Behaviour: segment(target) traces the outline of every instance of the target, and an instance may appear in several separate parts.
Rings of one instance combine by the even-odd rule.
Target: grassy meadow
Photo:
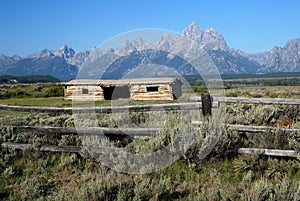
[[[36,126],[75,127],[75,116],[67,114],[56,115],[44,113],[35,113],[0,110],[0,143],[5,142],[30,143],[37,148],[43,145],[72,146],[92,145],[98,147],[109,144],[126,150],[131,153],[145,154],[154,152],[167,145],[174,143],[174,136],[184,137],[184,133],[178,132],[183,130],[189,132],[193,127],[191,120],[203,120],[204,124],[194,133],[196,137],[186,153],[177,161],[171,165],[156,172],[145,174],[130,174],[117,172],[113,169],[105,166],[103,162],[99,161],[84,150],[79,153],[59,153],[41,152],[26,150],[1,149],[0,156],[0,199],[5,200],[133,200],[270,200],[300,200],[300,158],[276,157],[270,157],[256,154],[246,155],[237,154],[238,148],[247,147],[300,150],[300,133],[285,133],[281,131],[254,134],[245,132],[238,132],[225,127],[218,130],[216,126],[217,119],[229,124],[258,125],[300,129],[300,106],[278,105],[232,104],[221,104],[220,111],[207,119],[202,119],[201,115],[193,114],[183,114],[179,111],[166,113],[148,112],[131,112],[127,114],[97,114],[95,123],[83,115],[79,117],[83,126],[96,125],[100,127],[123,127],[128,128],[138,125],[142,127],[161,126],[160,118],[165,118],[164,129],[151,138],[132,138],[130,142],[115,139],[109,142],[104,138],[98,138],[94,136],[82,136],[67,134],[62,135],[39,132],[15,132],[11,126],[27,125]],[[34,84],[21,87],[8,85],[6,92],[2,87],[0,104],[68,107],[72,106],[72,102],[64,100],[58,87],[52,84],[38,87]],[[232,86],[226,88],[226,95],[234,97],[300,98],[300,86],[254,86],[240,87]],[[208,136],[218,140],[214,148],[206,158],[202,158],[203,150],[207,144]],[[195,91],[200,94],[206,89],[200,86],[194,86]],[[110,105],[110,101],[98,101],[95,105]],[[147,102],[131,101],[130,104],[146,104],[159,102]],[[24,90],[21,96],[19,90]]]

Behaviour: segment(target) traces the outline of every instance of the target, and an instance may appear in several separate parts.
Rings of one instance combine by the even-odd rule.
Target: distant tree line
[[[39,83],[55,83],[60,82],[60,80],[52,76],[48,75],[35,75],[23,76],[19,76],[3,75],[5,76],[0,76],[0,84],[15,84],[22,83],[26,84]]]
[[[300,73],[294,72],[296,73],[275,73],[259,75],[253,74],[225,74],[221,75],[221,78],[225,87],[228,88],[239,86],[300,86]],[[205,82],[203,78],[201,76],[193,75],[186,75],[188,76],[184,76],[184,77],[188,82],[191,86],[205,86]],[[242,79],[246,79],[248,78],[253,78],[253,80],[250,79],[248,80],[239,80]],[[256,78],[261,78],[258,80],[254,80]],[[209,78],[209,75],[205,77]],[[275,79],[270,79],[270,78],[274,78]],[[262,78],[267,78],[265,79]]]
[[[221,74],[222,79],[226,80],[227,79],[236,79],[253,78],[278,78],[295,77],[300,77],[300,72],[276,72],[276,73],[258,74]]]
[[[245,80],[241,81],[241,80],[232,81],[228,81],[224,80],[224,86],[226,86],[226,88],[236,87],[243,86],[300,86],[300,78],[284,78],[280,79],[266,79],[249,81]]]
[[[37,84],[2,84],[0,88],[0,99],[19,98],[34,97],[38,98],[39,97],[57,97],[64,96],[64,88],[63,86],[59,84],[49,83],[41,83]]]

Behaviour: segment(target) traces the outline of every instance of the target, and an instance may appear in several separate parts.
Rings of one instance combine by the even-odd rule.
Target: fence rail
[[[18,106],[4,105],[0,105],[0,110],[7,110],[29,112],[36,112],[59,113],[67,113],[69,114],[79,112],[94,112],[101,113],[124,112],[131,112],[154,111],[158,111],[167,110],[165,111],[174,110],[189,110],[202,109],[203,107],[201,103],[202,97],[191,97],[189,101],[198,101],[196,102],[177,103],[161,104],[138,105],[116,106],[90,107],[71,107],[67,108],[51,107],[26,106]],[[230,103],[242,103],[265,104],[281,104],[296,105],[300,105],[300,99],[294,99],[272,98],[250,98],[228,97],[213,97],[212,108],[217,108],[219,102]]]
[[[274,156],[291,157],[297,157],[299,156],[297,152],[293,150],[283,150],[271,149],[267,149],[249,148],[240,148],[238,151],[238,153],[243,154],[260,154],[270,156]]]
[[[9,142],[5,142],[1,144],[1,148],[9,149],[26,150],[42,151],[49,152],[58,152],[75,153],[79,153],[83,150],[89,150],[93,152],[94,153],[108,153],[106,152],[114,153],[120,150],[122,151],[124,149],[120,148],[114,148],[112,147],[102,148],[88,147],[90,148],[85,147],[69,146],[60,146],[48,145],[36,146],[32,144],[24,143],[17,143]]]
[[[28,150],[40,151],[53,152],[77,153],[79,153],[84,149],[89,150],[90,150],[94,153],[108,153],[106,152],[114,153],[118,151],[116,150],[123,150],[120,148],[89,148],[73,146],[56,146],[50,145],[34,146],[33,144],[23,143],[22,143],[5,142],[1,144],[1,148],[7,149]],[[297,158],[299,155],[296,151],[292,150],[285,150],[269,149],[247,148],[239,148],[238,151],[239,154],[258,154],[270,156],[291,157]]]
[[[223,126],[232,130],[234,130],[240,132],[258,133],[263,133],[269,131],[275,132],[276,131],[282,131],[286,133],[300,132],[300,130],[299,129],[283,128],[278,127],[262,126],[244,125],[225,124],[223,124],[223,125]],[[193,126],[194,125],[198,125],[198,126],[202,124],[202,122],[200,121],[192,121]]]
[[[119,128],[97,127],[78,128],[66,127],[60,127],[38,126],[9,126],[1,125],[0,128],[5,128],[5,129],[9,128],[15,131],[23,132],[21,131],[30,132],[40,132],[46,134],[54,134],[52,133],[61,134],[78,134],[78,133],[86,135],[109,135],[132,136],[141,136],[150,137],[154,135],[158,132],[162,130],[162,128]],[[223,127],[228,128],[232,130],[240,132],[259,133],[264,133],[268,131],[272,132],[281,131],[287,133],[295,133],[300,132],[300,130],[298,129],[284,128],[265,126],[240,125],[227,124],[223,124]],[[192,121],[192,125],[199,126],[203,123],[199,121]]]
[[[161,130],[160,128],[119,128],[97,127],[80,128],[64,127],[60,127],[38,126],[9,126],[1,125],[0,128],[8,128],[14,130],[12,131],[16,131],[23,132],[21,131],[30,132],[40,132],[46,134],[54,134],[52,133],[61,134],[78,134],[78,133],[86,135],[110,135],[131,136],[147,136],[149,137],[155,134]]]
[[[202,105],[201,103],[193,102],[189,102],[185,103],[178,103],[160,104],[138,105],[116,106],[93,107],[73,107],[68,108],[50,107],[23,106],[0,105],[0,110],[22,111],[25,112],[38,112],[43,113],[41,112],[52,113],[65,113],[69,114],[76,113],[90,112],[103,113],[110,113],[117,112],[115,113],[128,112],[132,112],[155,111],[160,111],[183,110],[191,110],[202,109]],[[213,107],[217,107],[217,105],[213,105]]]
[[[262,104],[281,104],[296,105],[300,105],[300,99],[294,99],[276,98],[250,98],[232,97],[213,97],[213,101],[215,102],[234,103],[243,103]],[[201,97],[192,97],[191,96],[190,101],[197,101],[201,102]]]

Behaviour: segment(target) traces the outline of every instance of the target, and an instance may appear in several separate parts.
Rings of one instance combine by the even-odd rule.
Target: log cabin
[[[77,100],[81,101],[88,100],[90,101],[123,99],[140,100],[174,100],[178,98],[182,95],[182,89],[181,89],[183,82],[177,77],[157,77],[153,78],[136,78],[130,79],[108,80],[98,80],[82,79],[72,80],[68,82],[64,83],[64,98],[67,100]]]

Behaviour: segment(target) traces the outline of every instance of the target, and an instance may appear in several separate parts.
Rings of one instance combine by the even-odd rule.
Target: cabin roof
[[[155,77],[153,78],[130,78],[114,80],[108,80],[84,79],[80,79],[72,80],[68,82],[64,83],[64,85],[82,85],[109,86],[122,86],[126,85],[143,84],[171,84],[177,81],[182,82],[178,77]]]

